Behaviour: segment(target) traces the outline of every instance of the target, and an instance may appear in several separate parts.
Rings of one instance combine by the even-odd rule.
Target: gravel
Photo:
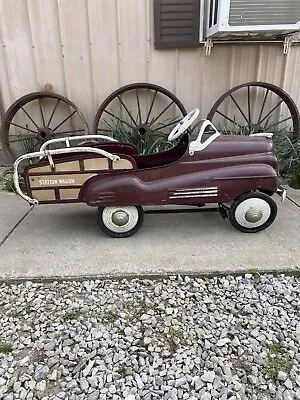
[[[43,283],[0,284],[0,398],[5,400],[100,399],[150,400],[155,399],[214,399],[227,400],[300,399],[300,279],[292,276],[261,275],[257,273],[240,276],[215,277],[208,279],[174,276],[159,280],[139,279],[114,281],[101,280]]]

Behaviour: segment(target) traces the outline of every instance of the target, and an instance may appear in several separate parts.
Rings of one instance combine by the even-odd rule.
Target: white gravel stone
[[[4,386],[6,383],[7,382],[6,379],[5,379],[1,377],[0,378],[0,386]]]
[[[215,377],[215,372],[213,371],[205,371],[203,375],[202,374],[201,379],[203,382],[207,382],[212,383],[214,381]]]
[[[232,341],[228,338],[221,338],[223,339],[219,339],[216,344],[219,348],[220,347],[224,346]]]
[[[212,398],[210,393],[208,392],[206,392],[202,394],[200,399],[203,400],[211,400],[211,398]]]
[[[82,373],[84,377],[87,377],[90,373],[94,365],[95,361],[93,360],[94,361],[90,361],[86,367],[86,368],[83,369]]]
[[[127,336],[131,336],[132,332],[132,328],[128,327],[127,326],[124,330],[125,335]]]
[[[86,391],[88,390],[89,386],[87,379],[85,377],[81,377],[83,378],[80,378],[79,382],[81,390],[85,392]]]
[[[36,390],[41,393],[45,392],[47,384],[45,380],[43,380],[39,382],[36,385]]]
[[[284,382],[284,386],[289,389],[292,389],[293,388],[293,384],[291,380],[289,378]]]
[[[280,381],[284,381],[286,380],[288,375],[287,374],[286,372],[282,371],[278,371],[278,378]]]

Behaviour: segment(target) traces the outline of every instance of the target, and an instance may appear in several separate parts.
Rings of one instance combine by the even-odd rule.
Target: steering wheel
[[[197,108],[187,114],[173,129],[170,133],[168,137],[168,141],[173,141],[180,137],[191,125],[195,120],[199,114],[200,110]]]

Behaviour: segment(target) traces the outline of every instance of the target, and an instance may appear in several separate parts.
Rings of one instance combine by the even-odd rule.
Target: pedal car
[[[137,149],[131,144],[118,142],[108,137],[98,135],[76,136],[50,140],[44,143],[39,152],[24,154],[14,162],[14,181],[18,194],[31,204],[50,204],[82,202],[99,209],[98,224],[103,231],[112,237],[127,237],[137,232],[143,222],[144,211],[142,207],[148,205],[202,205],[216,203],[221,214],[224,218],[228,217],[234,227],[243,232],[258,232],[268,227],[276,219],[277,205],[270,196],[277,192],[284,198],[286,191],[278,186],[276,171],[277,161],[272,149],[271,134],[258,134],[251,136],[221,135],[209,120],[200,120],[191,135],[187,130],[199,114],[199,110],[195,109],[182,119],[169,135],[168,140],[172,141],[181,138],[177,145],[170,150],[159,153],[143,155],[138,154]],[[23,173],[27,189],[27,195],[21,191],[18,178],[18,168],[20,163],[29,159],[35,161],[26,166]],[[85,143],[74,147],[69,146],[71,140],[85,139]],[[58,149],[48,149],[56,142],[63,142],[65,147]],[[95,138],[107,139],[105,143],[94,143]],[[265,135],[269,137],[256,137]]]

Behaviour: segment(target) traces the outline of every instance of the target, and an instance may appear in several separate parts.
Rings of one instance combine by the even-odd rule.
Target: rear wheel
[[[102,207],[98,209],[99,213],[98,224],[102,231],[108,235],[117,238],[129,237],[135,233],[139,230],[143,222],[144,218],[144,212],[142,207],[138,206],[118,206],[114,207]]]
[[[252,192],[239,196],[231,205],[228,216],[233,227],[240,231],[247,233],[253,233],[261,231],[265,229],[272,224],[276,217],[277,213],[277,206],[273,199],[264,193],[256,192]]]

